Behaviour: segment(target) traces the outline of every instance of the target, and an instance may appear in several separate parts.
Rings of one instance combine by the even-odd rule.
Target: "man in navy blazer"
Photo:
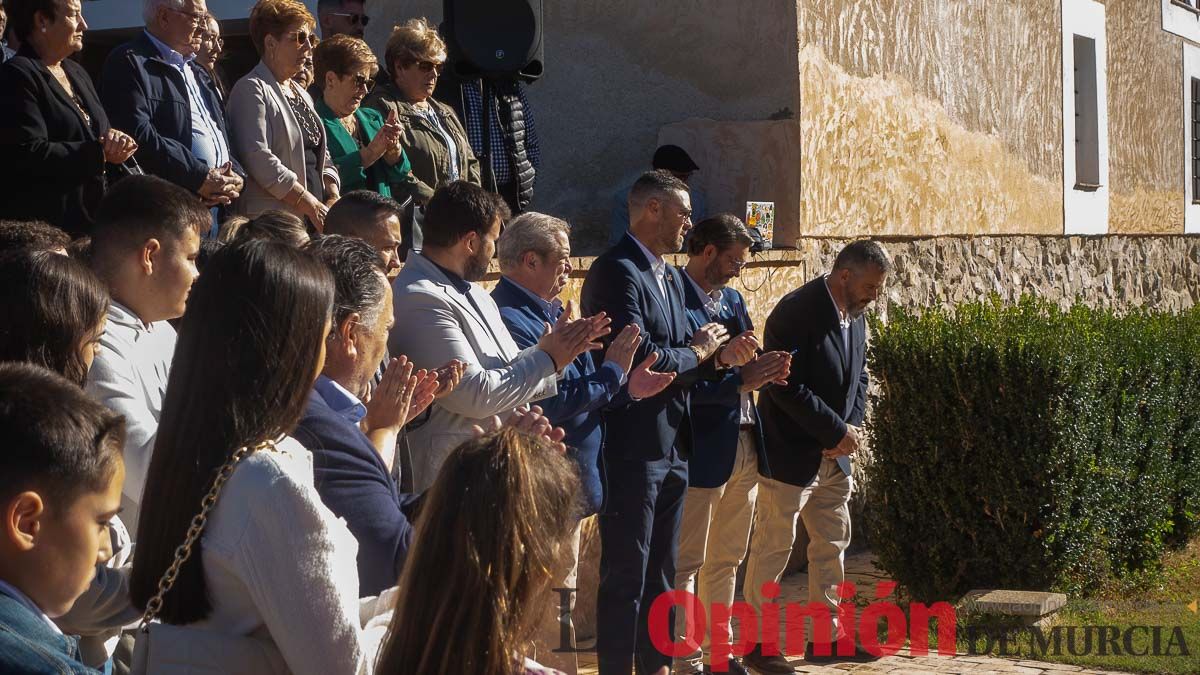
[[[240,194],[244,173],[230,153],[224,114],[218,94],[209,85],[193,62],[208,14],[204,0],[182,0],[182,10],[166,0],[150,0],[144,4],[146,29],[133,40],[113,50],[106,59],[102,73],[101,95],[112,124],[129,132],[139,144],[135,157],[142,169],[196,193],[210,206],[227,205]]]
[[[397,584],[414,532],[411,520],[419,497],[400,493],[389,469],[400,427],[432,402],[437,376],[414,371],[404,359],[392,359],[367,403],[363,404],[384,350],[389,329],[393,323],[391,292],[382,259],[371,246],[355,238],[331,235],[310,243],[310,249],[329,267],[335,278],[335,309],[324,369],[310,394],[306,408],[293,436],[313,454],[314,482],[324,504],[345,521],[360,545],[357,558],[361,596],[373,596]]]
[[[679,375],[662,393],[604,412],[605,436],[602,450],[607,473],[607,495],[599,523],[602,546],[597,614],[598,634],[598,664],[601,675],[629,673],[636,658],[638,673],[653,673],[672,662],[652,645],[648,618],[652,602],[673,587],[681,508],[687,485],[688,465],[677,443],[680,428],[687,425],[689,391],[701,364],[714,356],[727,337],[726,328],[714,322],[692,331],[683,304],[683,281],[662,256],[678,251],[690,226],[690,204],[687,186],[667,172],[651,171],[639,178],[630,191],[631,229],[624,238],[594,261],[581,291],[584,314],[606,312],[615,335],[631,324],[637,324],[644,339],[634,358],[640,360],[655,353],[654,370]],[[674,621],[672,609],[665,626],[656,627],[670,634]]]
[[[816,278],[784,297],[769,316],[764,337],[765,347],[794,353],[787,384],[767,386],[758,402],[769,464],[761,470],[758,503],[744,587],[745,599],[760,610],[763,602],[762,584],[780,580],[793,546],[797,515],[809,534],[808,559],[809,601],[825,605],[830,610],[834,640],[842,632],[837,623],[837,587],[844,579],[844,554],[851,537],[849,503],[852,487],[850,456],[860,447],[868,377],[865,367],[866,328],[863,313],[878,297],[892,263],[878,242],[854,241],[838,253],[831,273]],[[758,648],[744,660],[762,673],[793,673],[783,658]],[[829,644],[807,649],[806,659],[829,655]]]
[[[752,239],[744,224],[732,214],[723,214],[702,221],[691,231],[687,244],[689,259],[680,275],[684,280],[684,304],[693,329],[712,321],[723,324],[734,338],[722,351],[720,360],[729,367],[704,369],[691,392],[689,483],[683,509],[675,587],[693,594],[710,618],[714,602],[730,607],[734,601],[737,570],[746,554],[756,495],[760,467],[767,467],[762,431],[752,392],[771,382],[786,382],[791,357],[786,351],[757,355],[758,341],[742,294],[726,284],[739,275],[749,258]],[[681,639],[689,635],[700,639],[702,650],[685,657],[676,665],[698,671],[713,665],[709,637],[713,630],[699,631],[690,618],[697,615],[692,610],[687,621],[677,620],[677,635]],[[741,663],[729,660],[729,673],[746,673]]]
[[[555,396],[535,401],[552,424],[565,430],[564,444],[578,465],[584,500],[584,517],[599,512],[603,498],[604,469],[600,452],[604,435],[601,412],[617,398],[617,406],[633,398],[647,398],[658,393],[674,379],[671,375],[649,371],[651,356],[630,372],[633,356],[641,341],[637,324],[629,324],[609,347],[603,360],[595,358],[591,351],[579,355],[562,371]],[[559,298],[571,275],[569,227],[565,221],[545,214],[527,211],[508,224],[496,245],[502,276],[492,293],[505,325],[520,350],[536,345],[548,326],[554,325],[565,310]],[[574,652],[556,652],[561,636],[557,596],[539,638],[539,663],[570,675],[578,671]],[[560,587],[575,588],[579,547],[579,528],[575,530],[572,553]],[[573,625],[565,623],[567,634],[573,637]],[[629,395],[621,395],[627,384]]]

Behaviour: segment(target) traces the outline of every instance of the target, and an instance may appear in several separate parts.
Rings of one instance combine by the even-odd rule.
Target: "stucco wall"
[[[615,195],[642,171],[659,141],[683,144],[703,167],[696,178],[712,211],[742,212],[748,198],[777,202],[777,242],[787,245],[797,236],[1059,233],[1063,232],[1061,0],[1010,0],[985,4],[950,0],[692,0],[670,3],[574,0],[545,3],[545,77],[528,89],[545,151],[533,208],[566,216],[576,224],[575,249],[593,254],[603,247]],[[1142,0],[1106,0],[1111,233],[1183,231],[1183,134],[1180,38],[1162,31],[1159,3]],[[441,21],[440,0],[379,3],[366,37],[380,51],[392,24],[415,15]]]
[[[1184,132],[1182,92],[1182,39],[1162,30],[1161,3],[1141,0],[1106,0],[1108,55],[1110,165],[1110,232],[1182,232],[1184,227]]]

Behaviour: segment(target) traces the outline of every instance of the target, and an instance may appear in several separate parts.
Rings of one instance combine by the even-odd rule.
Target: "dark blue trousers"
[[[608,490],[604,511],[598,516],[602,549],[597,607],[597,649],[600,675],[627,675],[636,661],[637,673],[649,675],[673,661],[656,650],[650,640],[648,618],[651,605],[658,596],[673,589],[682,509],[688,481],[688,464],[672,449],[668,457],[651,461],[606,456]],[[667,627],[669,635],[674,623],[673,609]]]

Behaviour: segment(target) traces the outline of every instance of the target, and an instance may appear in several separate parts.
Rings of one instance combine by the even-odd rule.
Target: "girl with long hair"
[[[532,652],[532,638],[565,555],[570,553],[569,543],[581,504],[579,481],[573,463],[547,441],[509,427],[466,442],[451,453],[425,498],[409,558],[401,576],[396,613],[376,670],[382,674],[419,673],[423,675],[516,675],[549,672],[524,657]]]
[[[131,588],[134,606],[175,629],[137,635],[149,643],[148,672],[285,672],[312,674],[369,672],[383,631],[382,620],[376,632],[364,629],[359,616],[370,618],[376,609],[360,605],[356,562],[357,544],[344,523],[323,505],[314,486],[311,454],[290,437],[323,364],[334,295],[334,282],[326,266],[308,253],[276,241],[254,240],[229,244],[214,255],[192,291],[182,323],[143,499]],[[160,587],[172,578],[168,570],[181,559],[177,574],[165,594]],[[200,537],[188,536],[194,517],[200,524]]]

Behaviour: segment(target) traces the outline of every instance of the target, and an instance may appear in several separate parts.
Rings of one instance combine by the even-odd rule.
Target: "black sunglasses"
[[[352,21],[355,25],[359,25],[365,28],[369,23],[370,17],[364,14],[339,12],[331,12],[330,14],[334,16],[346,17]]]

